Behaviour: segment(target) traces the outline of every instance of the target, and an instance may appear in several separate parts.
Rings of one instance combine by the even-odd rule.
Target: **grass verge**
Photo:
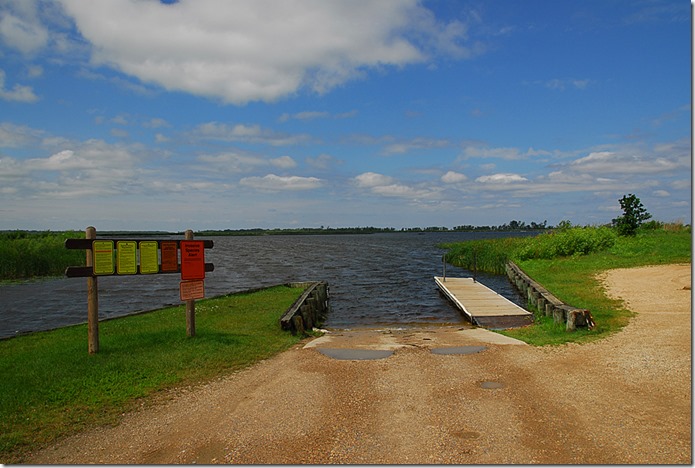
[[[552,318],[536,315],[536,321],[532,326],[500,332],[537,346],[589,341],[604,337],[619,330],[628,323],[632,313],[619,301],[608,298],[597,277],[601,272],[616,268],[630,268],[649,265],[691,263],[692,239],[690,229],[670,230],[664,229],[643,231],[633,237],[620,237],[599,231],[607,228],[573,228],[576,234],[568,233],[553,236],[544,234],[531,238],[495,239],[459,244],[449,244],[445,246],[450,249],[447,256],[450,262],[470,269],[474,252],[476,252],[477,268],[497,273],[503,272],[500,264],[512,259],[531,277],[564,302],[575,307],[590,309],[597,326],[593,330],[579,329],[574,332],[566,332],[564,324],[555,324]],[[559,238],[564,246],[574,244],[577,250],[557,247]],[[557,251],[570,252],[570,255],[559,255]],[[549,251],[557,252],[551,255]]]
[[[251,293],[241,293],[196,302],[196,337],[186,337],[185,306],[171,307],[139,315],[100,322],[100,352],[94,355],[87,354],[87,325],[73,326],[0,341],[0,409],[0,463],[18,463],[31,451],[48,444],[63,436],[90,427],[117,423],[124,412],[134,409],[140,399],[175,386],[193,384],[243,368],[291,347],[301,339],[280,329],[279,318],[302,293],[304,289],[279,286]]]

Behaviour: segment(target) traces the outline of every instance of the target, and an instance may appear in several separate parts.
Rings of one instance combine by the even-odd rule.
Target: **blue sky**
[[[387,227],[496,225],[515,220],[602,224],[621,214],[618,198],[634,192],[657,220],[691,222],[691,4],[682,0],[525,0],[360,1],[354,0],[146,1],[117,0],[1,1],[0,6],[0,229],[101,229],[160,230],[370,226]]]

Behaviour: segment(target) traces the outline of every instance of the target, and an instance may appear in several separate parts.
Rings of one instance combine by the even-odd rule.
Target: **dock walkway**
[[[523,326],[532,323],[533,314],[526,310],[482,284],[470,278],[435,277],[435,282],[444,295],[459,308],[462,313],[475,325],[487,328],[509,328]]]

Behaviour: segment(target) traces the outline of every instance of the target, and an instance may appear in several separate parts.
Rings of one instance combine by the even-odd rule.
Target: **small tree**
[[[624,215],[612,220],[613,225],[618,231],[619,235],[635,235],[637,230],[642,223],[652,217],[643,206],[639,198],[633,194],[629,194],[622,197],[619,201],[621,207]]]

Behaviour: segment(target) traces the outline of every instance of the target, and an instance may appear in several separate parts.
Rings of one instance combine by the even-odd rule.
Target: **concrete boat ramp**
[[[532,324],[533,314],[526,310],[482,284],[471,278],[434,277],[437,286],[448,299],[475,325],[487,328],[496,329],[512,328]]]
[[[326,330],[326,334],[312,340],[304,345],[305,349],[314,349],[320,353],[333,359],[355,361],[387,359],[400,349],[421,350],[437,355],[469,355],[484,352],[490,347],[514,345],[519,346],[528,346],[526,343],[482,328],[472,328],[457,326],[443,326],[430,326],[384,329]]]

